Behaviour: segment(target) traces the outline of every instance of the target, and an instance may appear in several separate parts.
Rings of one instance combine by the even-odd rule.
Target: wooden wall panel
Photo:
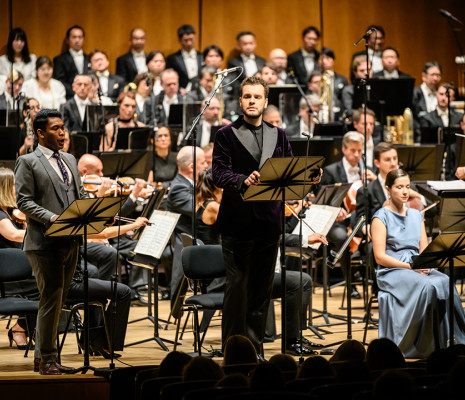
[[[89,52],[98,46],[105,49],[109,55],[111,64],[110,69],[114,70],[116,57],[128,50],[128,32],[137,25],[147,30],[147,50],[159,49],[168,54],[179,48],[175,29],[185,23],[192,24],[199,32],[197,48],[201,49],[210,44],[218,44],[228,56],[233,54],[236,34],[242,30],[251,30],[256,34],[258,43],[257,54],[266,58],[272,48],[279,47],[290,53],[301,46],[301,30],[308,25],[320,26],[320,3],[323,15],[323,29],[322,44],[333,48],[336,54],[336,70],[347,76],[352,52],[364,49],[362,43],[355,49],[352,44],[363,34],[365,28],[372,23],[382,24],[386,31],[386,44],[396,47],[401,55],[401,69],[413,75],[420,82],[422,66],[426,60],[438,60],[444,67],[444,80],[457,81],[457,75],[454,60],[457,50],[446,20],[437,13],[439,8],[447,9],[459,18],[465,21],[465,2],[461,0],[349,0],[135,0],[13,0],[13,25],[23,27],[27,32],[31,50],[38,55],[45,54],[52,57],[60,53],[66,29],[73,24],[81,24],[86,30],[85,52]],[[0,0],[0,48],[6,42],[8,34],[8,0]],[[465,31],[461,31],[458,36],[465,48]]]

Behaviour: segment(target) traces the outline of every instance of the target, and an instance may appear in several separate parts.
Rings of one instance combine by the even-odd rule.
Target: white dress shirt
[[[52,157],[53,153],[54,153],[53,150],[39,144],[38,143],[38,148],[44,155],[61,180],[64,181],[62,173],[59,167],[56,159]],[[69,183],[71,184],[73,177],[71,171],[64,160],[62,158],[64,167],[65,168],[68,174]]]
[[[86,106],[90,104],[90,101],[87,99],[83,100],[75,94],[74,96],[80,116],[82,122],[84,122],[86,109]]]
[[[110,71],[106,70],[102,72],[96,72],[97,77],[98,75],[99,80],[100,88],[102,92],[105,96],[108,96],[108,89],[109,91],[108,84],[109,86],[108,80],[109,76],[109,72]]]
[[[244,64],[245,73],[246,77],[249,77],[254,75],[258,72],[258,68],[255,60],[255,56],[256,55],[252,54],[249,56],[243,55],[245,54],[240,54],[242,60]]]
[[[366,147],[367,149],[366,160],[368,167],[373,167],[374,153],[374,144],[372,136],[369,136],[371,137],[367,140]]]
[[[438,107],[436,107],[437,112],[439,116],[442,120],[444,128],[449,126],[449,119],[448,110],[443,111]]]
[[[389,195],[385,185],[385,178],[384,178],[379,174],[377,175],[379,183],[381,186],[384,194],[385,200],[389,199]]]
[[[5,98],[7,105],[7,109],[13,109],[13,102],[14,104],[13,98],[12,98],[10,93],[6,91],[3,93],[5,94]]]
[[[348,183],[352,183],[357,181],[361,179],[360,176],[360,169],[358,165],[354,167],[351,166],[345,157],[343,157],[342,161],[344,169],[346,173],[348,181]]]
[[[137,106],[141,112],[144,110],[144,105],[146,98],[142,97],[139,93],[136,93],[135,97],[137,105]]]
[[[190,52],[186,52],[185,50],[181,50],[181,52],[186,68],[189,80],[197,76],[198,74],[197,53],[193,48]]]
[[[144,52],[137,52],[133,50],[131,50],[137,70],[137,74],[143,73],[148,71],[148,70],[146,63],[146,56]]]
[[[423,82],[420,86],[421,89],[425,100],[427,111],[428,113],[433,111],[436,109],[437,105],[437,99],[435,93]]]
[[[382,57],[382,52],[380,51],[373,51],[375,50],[369,48],[368,51],[369,59],[371,60],[372,64],[372,71],[373,73],[378,72],[383,70],[382,60],[381,55]]]
[[[84,55],[82,49],[78,51],[76,51],[70,48],[69,51],[73,59],[79,74],[82,74],[84,71]]]
[[[315,62],[316,64],[315,56],[315,52],[311,53],[305,50],[306,49],[301,49],[302,54],[304,61],[305,66],[307,73],[307,79],[308,79],[311,73],[315,68]]]
[[[161,84],[161,79],[158,77],[156,77],[153,86],[153,92],[155,96],[156,96],[163,90]]]
[[[399,74],[397,69],[396,69],[391,72],[389,72],[385,70],[383,70],[384,78],[387,79],[397,79],[399,78]]]

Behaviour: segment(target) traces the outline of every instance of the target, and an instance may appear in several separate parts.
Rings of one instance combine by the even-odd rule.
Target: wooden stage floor
[[[6,327],[6,321],[0,321],[0,379],[30,378],[39,377],[38,373],[33,373],[33,352],[30,353],[28,358],[24,358],[24,352],[9,346]],[[166,354],[155,341],[150,341],[145,343],[125,348],[122,353],[122,357],[115,361],[116,367],[122,367],[130,365],[159,364]],[[327,333],[323,333],[324,340],[320,339],[309,330],[304,330],[304,336],[312,341],[326,345],[347,339],[347,323],[324,328]],[[130,343],[149,338],[153,336],[153,326],[148,319],[135,323],[129,324],[125,343]],[[70,332],[67,337],[62,356],[62,365],[77,367],[81,366],[83,362],[83,356],[78,354],[76,342],[74,333]],[[216,349],[221,348],[221,331],[218,318],[209,329],[204,345],[207,350],[211,346]],[[346,315],[346,311],[339,308],[341,304],[343,288],[338,287],[331,290],[332,297],[328,297],[328,313],[340,315]],[[192,332],[187,332],[182,341],[182,345],[177,347],[179,351],[193,352],[193,337]],[[277,339],[274,343],[265,343],[265,359],[281,351],[281,341]],[[147,307],[131,306],[129,321],[147,316]],[[352,323],[352,338],[359,340],[363,339],[364,322]],[[317,287],[313,297],[313,310],[322,310],[322,287]],[[364,311],[358,308],[363,307],[363,300],[353,300],[353,317],[363,318]],[[174,340],[176,325],[170,324],[168,330],[160,330],[160,336],[165,339]],[[99,357],[90,357],[90,365],[96,367],[108,367],[109,361]],[[169,301],[160,301],[160,318],[166,319],[169,314]],[[280,302],[276,302],[275,310],[276,314],[276,328],[279,334],[281,327],[281,317]],[[369,329],[367,338],[368,342],[377,337],[377,329]],[[314,325],[323,324],[323,318],[318,317],[318,313],[313,312]],[[378,318],[376,307],[373,311],[374,318]],[[330,318],[330,322],[342,322],[342,321]],[[173,344],[166,344],[169,349],[173,349]],[[221,358],[216,359],[221,363]]]

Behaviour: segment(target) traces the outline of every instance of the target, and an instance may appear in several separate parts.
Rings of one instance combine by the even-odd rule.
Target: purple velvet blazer
[[[241,196],[243,192],[242,186],[243,182],[254,170],[258,171],[269,157],[292,157],[291,147],[284,130],[263,121],[263,148],[261,152],[256,142],[250,131],[246,128],[242,116],[237,121],[221,129],[217,132],[214,145],[212,171],[215,185],[223,189],[223,195],[218,218],[219,231],[224,235],[249,239],[259,236],[281,234],[281,202],[277,201],[262,202],[250,201],[244,202]]]

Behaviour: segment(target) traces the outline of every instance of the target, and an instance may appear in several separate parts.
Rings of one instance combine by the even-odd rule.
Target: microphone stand
[[[367,81],[370,75],[370,71],[368,45],[369,36],[368,31],[355,45],[364,39],[365,41],[365,50],[367,71],[364,79],[362,78],[359,85],[363,87],[364,111],[363,113],[364,117],[364,151],[362,157],[362,162],[364,169],[361,175],[363,183],[364,208],[363,212],[366,220],[369,220],[369,204],[368,191],[367,187],[368,183],[367,148],[367,116],[368,94],[368,88]],[[365,291],[365,284],[364,287],[364,293],[368,294],[368,285],[369,267],[368,262],[371,258],[368,253],[369,249],[368,238],[368,227],[369,221],[365,221],[365,226],[366,232],[365,253],[362,257],[364,257],[366,272],[365,276],[366,282],[366,293]],[[367,296],[365,296],[365,302],[364,306],[366,313],[368,308]],[[347,273],[348,277],[351,272],[350,261],[349,263]],[[347,300],[351,295],[351,291],[348,287],[347,292]],[[367,315],[364,317],[368,318],[371,317]],[[348,303],[348,309],[350,306],[348,301]]]
[[[151,112],[153,119],[153,136],[152,157],[152,178],[155,183],[155,173],[156,167],[155,169],[156,157],[155,142],[158,141],[158,116],[155,112],[155,98],[152,88],[150,91],[150,96]]]
[[[105,115],[103,103],[102,99],[103,95],[103,93],[101,89],[99,84],[98,90],[98,94],[100,102],[101,120],[101,127],[100,125],[101,134],[100,134],[102,142],[108,146],[109,146],[108,139],[106,132],[105,125]],[[112,139],[115,140],[115,138]],[[101,147],[104,148],[104,146]]]
[[[222,73],[221,76],[221,80],[219,85],[213,90],[211,94],[200,113],[194,120],[189,131],[184,139],[186,144],[192,135],[193,137],[193,182],[194,194],[192,200],[192,225],[193,241],[193,245],[197,245],[197,223],[195,215],[196,215],[196,204],[195,195],[197,176],[196,150],[197,148],[197,126],[199,122],[206,110],[210,105],[211,100],[215,95],[222,84],[228,73]],[[238,76],[238,77],[242,74],[242,70]]]

